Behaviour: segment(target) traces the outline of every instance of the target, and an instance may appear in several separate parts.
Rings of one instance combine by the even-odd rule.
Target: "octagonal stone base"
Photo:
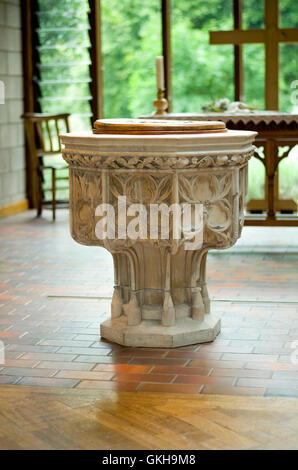
[[[138,347],[150,347],[173,348],[193,344],[213,341],[220,331],[221,323],[219,318],[211,314],[207,314],[201,322],[192,319],[188,317],[177,319],[174,326],[165,327],[161,327],[160,322],[152,320],[144,320],[137,326],[127,326],[127,317],[124,315],[118,318],[107,320],[100,325],[101,336],[111,341],[125,346]]]

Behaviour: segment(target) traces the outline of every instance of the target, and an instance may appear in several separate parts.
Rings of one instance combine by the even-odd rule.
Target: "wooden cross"
[[[234,30],[230,31],[226,31],[210,32],[210,44],[233,44],[235,53],[235,76],[236,90],[238,87],[238,99],[241,99],[242,89],[242,78],[243,74],[242,70],[241,49],[241,44],[252,43],[265,43],[265,105],[267,110],[278,110],[278,79],[279,57],[279,43],[291,43],[298,42],[298,28],[292,28],[280,29],[278,25],[279,8],[278,7],[278,0],[265,0],[265,29],[241,30],[241,0],[234,0]]]

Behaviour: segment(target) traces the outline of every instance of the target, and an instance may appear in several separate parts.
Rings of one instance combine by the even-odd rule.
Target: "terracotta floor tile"
[[[156,359],[141,357],[133,358],[130,362],[131,364],[146,365],[155,365],[176,366],[184,366],[188,361],[187,359],[183,358],[184,359],[168,358],[164,359],[156,358]]]
[[[151,374],[145,374],[124,373],[120,374],[116,374],[113,380],[122,382],[123,381],[147,382],[166,383],[168,383],[172,381],[175,377],[175,375],[169,375],[155,374],[149,373]]]
[[[206,376],[194,376],[190,375],[186,376],[180,375],[174,380],[174,383],[187,384],[208,384],[212,383],[220,385],[233,385],[234,380],[235,379],[231,377],[227,378]]]
[[[81,348],[77,347],[62,347],[56,352],[59,354],[69,354],[82,355],[105,356],[109,355],[110,351],[107,349],[102,348],[102,349],[97,348],[99,349],[85,347]]]
[[[95,363],[91,363],[67,362],[45,361],[42,361],[35,367],[39,368],[62,370],[84,371],[88,371],[92,369],[95,365]]]
[[[289,348],[281,347],[277,347],[269,346],[262,344],[260,344],[260,345],[253,348],[253,353],[260,354],[284,354],[288,355],[291,354],[292,350]]]
[[[13,351],[5,350],[5,360],[10,359],[18,359],[22,357],[23,360],[24,353],[17,351]]]
[[[222,368],[241,368],[245,365],[245,361],[237,361],[232,360],[228,361],[220,360],[216,361],[212,360],[192,360],[186,365],[191,368],[196,367],[201,367]]]
[[[89,341],[96,342],[94,341],[98,340],[98,334],[93,335],[87,334],[78,334],[72,339],[76,340],[85,341]]]
[[[266,390],[265,396],[270,397],[294,397],[298,398],[298,389],[282,388],[281,389],[277,388],[270,388]]]
[[[143,383],[138,387],[137,391],[140,392],[145,392],[172,393],[195,394],[199,393],[199,392],[202,387],[201,385],[197,385],[173,384],[174,383],[168,384]]]
[[[66,378],[84,380],[105,380],[103,381],[111,380],[115,374],[114,373],[106,372],[84,371],[64,370],[62,370],[55,374],[55,378]]]
[[[6,375],[0,375],[0,384],[13,384],[19,380],[20,379],[20,375],[19,377]]]
[[[115,364],[113,363],[120,364],[124,364],[128,363],[131,359],[131,357],[129,356],[114,357],[110,356],[102,356],[96,355],[90,354],[92,355],[81,355],[77,357],[76,358],[74,362],[82,362],[80,363],[87,362],[91,362],[105,364]]]
[[[24,376],[39,377],[50,377],[54,375],[57,371],[58,370],[52,369],[44,369],[16,367],[4,367],[0,372],[1,375],[10,375],[22,377]]]
[[[71,354],[45,353],[29,353],[22,355],[22,359],[29,360],[36,360],[45,361],[49,360],[58,361],[69,361],[69,362],[76,358],[76,355]]]
[[[212,370],[210,376],[219,377],[243,377],[247,378],[251,377],[256,378],[269,378],[272,376],[272,372],[267,370],[263,370],[243,369],[245,368],[237,369],[232,369],[234,368],[227,369],[221,368],[217,368]]]
[[[32,368],[38,364],[40,362],[35,360],[35,361],[19,359],[6,359],[5,362],[5,366],[8,367],[17,367]]]
[[[285,379],[283,378],[297,379],[297,384],[298,382],[298,366],[296,370],[284,370],[274,371],[272,377],[274,379]]]
[[[51,378],[34,377],[26,376],[28,377],[23,377],[18,383],[19,385],[34,386],[58,387],[67,388],[73,388],[78,382],[78,380],[67,379]]]
[[[123,382],[109,381],[105,381],[83,380],[78,384],[76,388],[89,389],[111,390],[124,391],[132,391],[136,390],[138,384],[135,382]]]
[[[199,344],[200,345],[195,345],[196,350],[202,350],[211,348],[215,345],[217,346],[221,345],[223,346],[227,346],[229,345],[231,341],[230,340],[222,339],[220,337],[220,333],[216,338],[216,343],[212,342],[208,342]],[[179,350],[181,349],[183,348],[179,348]],[[221,313],[222,315],[222,312]]]
[[[233,395],[260,396],[264,396],[265,394],[265,388],[257,387],[251,387],[221,386],[211,384],[209,385],[204,385],[202,390],[201,393],[204,394],[210,394],[229,395]]]
[[[97,338],[97,340],[92,343],[92,347],[96,347],[112,349],[119,349],[120,351],[124,347],[116,343],[109,342],[102,337],[99,338]]]
[[[186,375],[209,375],[212,369],[212,368],[205,367],[207,368],[201,367],[185,367],[165,366],[155,366],[151,371],[151,373],[156,374],[165,374]]]
[[[273,371],[278,370],[297,370],[297,365],[290,363],[268,362],[270,363],[264,362],[250,362],[246,363],[245,368],[250,369],[271,370]]]
[[[129,355],[133,357],[142,357],[159,358],[163,358],[168,352],[168,350],[158,349],[150,349],[148,348],[144,349],[128,348],[124,348],[120,350],[113,350],[108,354],[114,357],[121,356],[125,356]],[[180,353],[183,354],[189,354],[185,352],[183,352]]]
[[[18,351],[26,353],[38,353],[36,354],[43,353],[41,354],[48,353],[53,353],[57,352],[59,348],[56,346],[41,346],[37,345],[19,344],[11,344],[7,347],[6,351]]]
[[[93,343],[92,341],[81,341],[57,339],[58,340],[50,339],[52,340],[47,339],[49,340],[44,340],[38,344],[43,345],[45,345],[63,347],[63,346],[74,347],[86,347],[86,348],[90,347]]]
[[[277,361],[279,355],[251,354],[224,353],[222,357],[223,360],[235,360],[251,362],[272,362]]]
[[[298,381],[293,379],[283,379],[285,380],[279,379],[274,379],[268,378],[270,379],[256,378],[240,378],[237,382],[237,386],[251,387],[255,387],[276,388],[280,388],[278,389],[287,388],[298,389]]]
[[[200,347],[200,352],[217,353],[251,353],[253,350],[253,346],[247,345],[217,345],[216,340],[214,344],[208,348],[205,348],[201,349]]]
[[[40,341],[40,337],[36,338],[37,337],[32,337],[28,335],[23,335],[23,336],[16,338],[5,338],[5,344],[31,345],[34,346],[38,345]]]
[[[23,334],[22,332],[12,331],[0,331],[0,339],[15,337],[19,337],[22,333]]]
[[[216,360],[220,359],[222,353],[214,352],[200,351],[200,350],[196,352],[183,352],[178,350],[174,350],[167,353],[166,358],[176,358],[197,359],[205,359]]]
[[[122,373],[135,373],[133,374],[139,373],[144,374],[149,372],[152,368],[151,366],[134,365],[126,364],[99,364],[92,370],[97,371],[102,371]]]

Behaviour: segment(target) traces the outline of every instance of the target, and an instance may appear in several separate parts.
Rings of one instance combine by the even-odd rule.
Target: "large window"
[[[146,2],[139,0],[101,0],[101,50],[97,51],[102,69],[102,90],[104,117],[131,117],[149,113],[153,110],[152,103],[156,93],[155,76],[155,56],[162,53],[161,0]],[[172,62],[171,70],[173,112],[200,112],[205,103],[223,97],[234,99],[234,45],[210,45],[209,40],[209,31],[233,30],[234,26],[233,9],[233,0],[172,0],[170,14],[171,26]],[[93,4],[87,0],[38,0],[39,82],[41,93],[40,101],[43,112],[70,111],[74,128],[90,126],[91,109],[90,104],[91,96],[90,89],[91,73],[90,69],[89,6]],[[244,74],[243,99],[252,106],[265,107],[265,49],[263,44],[252,44],[242,45]],[[290,84],[296,77],[297,44],[280,44],[279,98],[281,111],[294,111],[293,105],[290,100]],[[242,0],[242,29],[247,30],[264,28],[264,0]],[[291,0],[280,0],[280,27],[293,28],[298,26],[298,3]]]

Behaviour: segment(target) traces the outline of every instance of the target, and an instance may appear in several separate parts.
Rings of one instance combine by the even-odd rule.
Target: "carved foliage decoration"
[[[72,185],[71,202],[75,214],[73,214],[73,228],[76,236],[79,236],[81,242],[87,243],[93,238],[92,235],[94,233],[95,219],[94,220],[96,206],[102,202],[102,185],[101,178],[96,174],[90,171],[76,169],[71,170]]]
[[[214,155],[194,156],[189,155],[185,156],[166,155],[154,156],[144,156],[140,155],[132,156],[119,155],[89,154],[72,153],[68,151],[63,151],[63,157],[69,165],[80,167],[89,167],[107,169],[161,169],[165,170],[170,169],[184,169],[229,166],[241,165],[249,160],[253,154],[254,148],[248,152],[240,154]]]
[[[126,195],[128,204],[141,203],[145,205],[152,204],[158,204],[165,201],[170,197],[172,190],[172,175],[169,174],[160,176],[155,174],[139,174],[130,176],[130,173],[125,172],[116,175],[111,173],[109,188],[110,186],[110,193],[114,196],[115,200],[120,196]]]
[[[179,175],[179,192],[181,201],[191,203],[200,203],[204,205],[204,242],[211,245],[216,244],[228,244],[230,236],[232,217],[232,207],[231,202],[232,198],[231,189],[231,171],[227,174],[206,174],[190,176]]]
[[[145,206],[147,210],[147,241],[155,245],[162,246],[171,246],[170,240],[150,239],[150,204],[159,204],[164,203],[168,205],[171,204],[173,184],[173,174],[167,174],[153,173],[133,174],[128,171],[115,172],[109,172],[109,193],[108,202],[113,205],[115,213],[115,221],[116,231],[118,234],[118,200],[119,196],[125,196],[127,206],[134,204],[141,204]],[[136,241],[128,239],[122,240],[115,240],[112,244],[115,249],[132,246]],[[126,219],[128,224],[135,216],[131,216],[127,215]]]

